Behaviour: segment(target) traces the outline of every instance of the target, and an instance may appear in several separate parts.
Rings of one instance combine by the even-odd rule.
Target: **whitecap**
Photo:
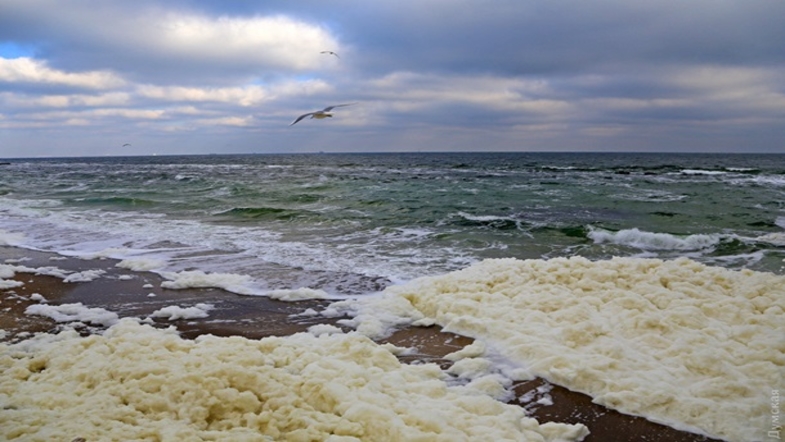
[[[729,172],[723,171],[712,170],[694,169],[684,169],[680,171],[681,174],[690,175],[721,175],[726,174]]]
[[[596,244],[609,243],[638,248],[644,250],[670,250],[689,251],[701,250],[716,246],[722,238],[719,234],[697,234],[681,236],[666,233],[662,233],[642,231],[637,228],[625,229],[614,232],[593,227],[589,227],[588,237],[593,240]]]

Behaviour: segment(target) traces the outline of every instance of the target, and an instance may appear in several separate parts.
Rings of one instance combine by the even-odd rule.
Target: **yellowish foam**
[[[416,311],[405,314],[410,318],[436,322],[447,330],[486,340],[507,357],[527,366],[534,374],[594,397],[594,401],[626,413],[639,415],[680,428],[697,430],[733,441],[763,440],[771,414],[770,391],[785,389],[785,277],[772,274],[711,267],[686,259],[671,261],[624,258],[595,262],[580,258],[544,260],[488,260],[458,272],[417,280],[405,285],[391,288],[377,302],[401,306],[393,298],[407,300]]]
[[[182,339],[174,332],[159,330],[124,319],[101,336],[80,337],[74,332],[40,336],[17,344],[0,344],[0,439],[34,441],[71,440],[80,436],[87,440],[238,441],[288,440],[295,441],[402,441],[407,440],[440,441],[506,440],[523,441],[569,441],[582,439],[588,431],[583,426],[549,423],[541,424],[526,416],[520,407],[503,404],[471,388],[446,385],[443,372],[435,365],[402,365],[387,346],[381,346],[358,334],[324,333],[317,337],[305,332],[287,337],[252,340],[239,337],[223,338],[204,336],[194,341]]]

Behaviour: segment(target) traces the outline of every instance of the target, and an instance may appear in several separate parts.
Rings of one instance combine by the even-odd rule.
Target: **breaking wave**
[[[644,250],[667,250],[690,251],[701,250],[717,246],[723,238],[720,234],[696,234],[683,236],[664,233],[642,231],[637,228],[619,230],[615,232],[597,228],[590,228],[587,236],[597,244],[608,243],[632,247]]]

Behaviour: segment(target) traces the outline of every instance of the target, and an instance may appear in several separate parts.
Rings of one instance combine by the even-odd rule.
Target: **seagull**
[[[340,59],[340,58],[336,52],[330,51],[321,51],[320,53],[324,54],[333,55]]]
[[[130,143],[126,143],[121,147],[131,146],[131,145]]]
[[[310,116],[311,119],[322,119],[332,117],[332,113],[328,113],[334,108],[348,106],[352,105],[357,103],[345,103],[326,107],[322,110],[320,110],[303,114],[296,118],[290,125],[294,125],[306,117]]]

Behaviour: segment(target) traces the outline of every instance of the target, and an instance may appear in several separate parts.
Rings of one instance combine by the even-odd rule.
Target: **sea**
[[[579,255],[594,260],[621,257],[675,258],[684,256],[709,265],[785,274],[785,154],[529,153],[389,153],[208,155],[10,159],[0,167],[0,232],[5,244],[71,256],[149,259],[153,272],[194,270],[246,275],[241,294],[263,294],[270,290],[309,287],[337,297],[367,294],[417,278],[455,271],[488,258],[546,259]]]

